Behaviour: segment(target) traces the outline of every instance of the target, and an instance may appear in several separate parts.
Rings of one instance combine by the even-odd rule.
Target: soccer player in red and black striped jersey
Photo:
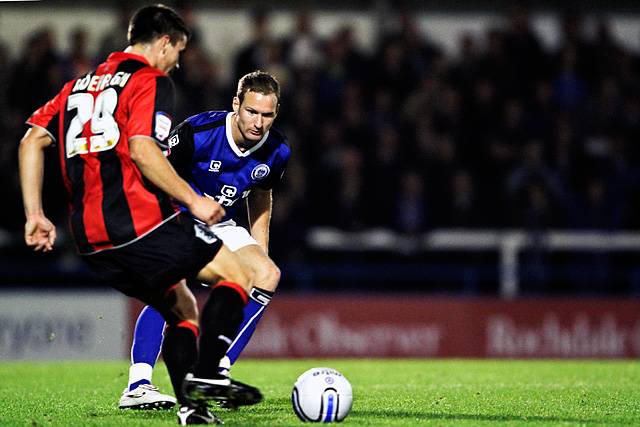
[[[43,163],[45,148],[56,144],[69,201],[71,231],[79,253],[99,275],[115,288],[152,306],[162,314],[168,324],[163,345],[163,355],[181,408],[177,415],[180,424],[215,423],[220,421],[207,410],[206,400],[225,400],[230,405],[252,404],[262,400],[259,391],[253,387],[219,376],[217,367],[243,318],[243,310],[251,284],[251,273],[244,270],[235,257],[210,230],[175,208],[172,198],[187,207],[193,216],[208,225],[218,222],[226,212],[215,200],[198,195],[175,171],[161,152],[172,125],[174,87],[167,73],[176,66],[181,52],[186,46],[190,32],[178,14],[167,6],[155,5],[140,8],[131,19],[128,36],[130,45],[125,51],[112,53],[96,70],[67,83],[57,95],[28,119],[29,129],[21,141],[19,153],[20,175],[26,219],[24,240],[37,251],[47,252],[53,249],[56,237],[55,227],[44,214],[42,203]],[[189,277],[215,284],[199,320],[195,299],[184,282]],[[195,343],[199,334],[199,350]]]

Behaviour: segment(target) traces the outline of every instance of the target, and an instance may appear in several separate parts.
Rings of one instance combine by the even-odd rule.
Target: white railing
[[[534,246],[550,251],[640,251],[640,232],[578,231],[550,230],[545,232],[535,233],[518,230],[501,231],[456,229],[450,230],[437,230],[419,235],[406,236],[389,230],[379,229],[356,232],[346,232],[330,228],[314,228],[307,234],[307,243],[315,250],[375,251],[390,251],[400,253],[411,251],[498,251],[500,259],[500,291],[503,298],[510,299],[516,297],[519,291],[519,265],[518,256],[521,250]]]

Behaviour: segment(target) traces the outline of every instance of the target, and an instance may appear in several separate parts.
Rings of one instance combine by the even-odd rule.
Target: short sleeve
[[[289,146],[284,142],[279,149],[277,161],[273,163],[273,168],[267,179],[257,184],[258,187],[264,190],[272,189],[278,185],[282,180],[289,160],[291,155],[291,151]]]
[[[170,135],[167,142],[168,148],[166,151],[168,159],[174,168],[181,177],[188,178],[191,174],[192,161],[195,148],[193,127],[188,121],[184,121],[173,130]]]
[[[130,98],[129,110],[130,114],[127,126],[127,131],[129,138],[137,136],[147,136],[156,140],[162,149],[168,149],[166,142],[171,130],[175,104],[175,92],[173,84],[168,76],[145,75],[140,77],[140,82],[133,88],[134,92]]]
[[[56,142],[58,137],[59,125],[60,106],[61,92],[43,106],[34,112],[26,122],[28,125],[41,127],[47,132],[54,142]]]

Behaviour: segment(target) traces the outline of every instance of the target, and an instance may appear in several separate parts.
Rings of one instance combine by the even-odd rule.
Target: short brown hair
[[[135,12],[129,23],[128,34],[128,40],[131,45],[138,43],[148,43],[164,35],[168,35],[173,46],[183,37],[190,38],[191,33],[184,21],[176,11],[169,7],[161,4],[156,4],[149,6],[143,7]]]
[[[280,85],[276,78],[272,75],[266,72],[260,70],[256,70],[243,76],[238,83],[236,95],[242,104],[244,96],[248,91],[258,92],[264,95],[275,94],[278,100],[278,105],[280,100]]]

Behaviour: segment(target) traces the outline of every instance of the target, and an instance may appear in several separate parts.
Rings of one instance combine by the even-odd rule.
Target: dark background
[[[281,186],[276,190],[270,253],[283,270],[282,292],[351,291],[378,293],[397,291],[459,295],[495,295],[499,293],[500,261],[498,250],[442,252],[422,249],[420,245],[394,245],[380,250],[348,249],[321,249],[309,243],[308,234],[320,226],[365,237],[369,231],[382,229],[409,243],[434,230],[459,229],[503,231],[524,229],[535,238],[550,230],[634,232],[640,223],[640,55],[613,32],[613,16],[635,18],[640,12],[636,1],[549,2],[521,3],[503,1],[425,2],[389,2],[287,1],[268,8],[261,2],[214,2],[172,2],[194,25],[195,36],[173,77],[178,91],[178,121],[205,109],[229,109],[237,78],[257,67],[274,73],[283,83],[282,109],[275,125],[288,135],[295,154]],[[24,5],[26,18],[31,10],[51,9],[52,27],[35,27],[12,53],[8,41],[10,35],[0,32],[0,196],[0,287],[87,286],[93,279],[76,256],[66,233],[66,204],[55,155],[47,156],[44,208],[61,233],[58,249],[50,254],[32,255],[22,242],[23,216],[17,178],[17,143],[25,130],[24,120],[67,81],[91,69],[111,51],[124,49],[121,24],[104,34],[93,34],[90,22],[80,20],[64,46],[53,35],[55,11],[73,9],[75,2],[56,1]],[[518,254],[521,295],[634,295],[640,291],[640,266],[636,251],[548,251],[541,242]],[[205,39],[200,11],[239,11],[246,14],[251,39],[228,58],[229,69],[223,70],[215,53],[215,41]],[[481,32],[457,33],[455,54],[430,37],[429,29],[419,25],[420,17],[431,13],[452,16],[490,13],[501,18]],[[326,11],[371,13],[380,20],[371,51],[358,46],[356,26],[343,25],[328,35],[318,33],[316,15]],[[552,16],[559,29],[555,48],[547,47],[532,22],[540,12]],[[272,34],[273,18],[285,11],[295,23],[287,34]],[[130,3],[109,2],[113,16],[126,16],[134,9]],[[88,49],[88,37],[98,38],[98,49]]]

